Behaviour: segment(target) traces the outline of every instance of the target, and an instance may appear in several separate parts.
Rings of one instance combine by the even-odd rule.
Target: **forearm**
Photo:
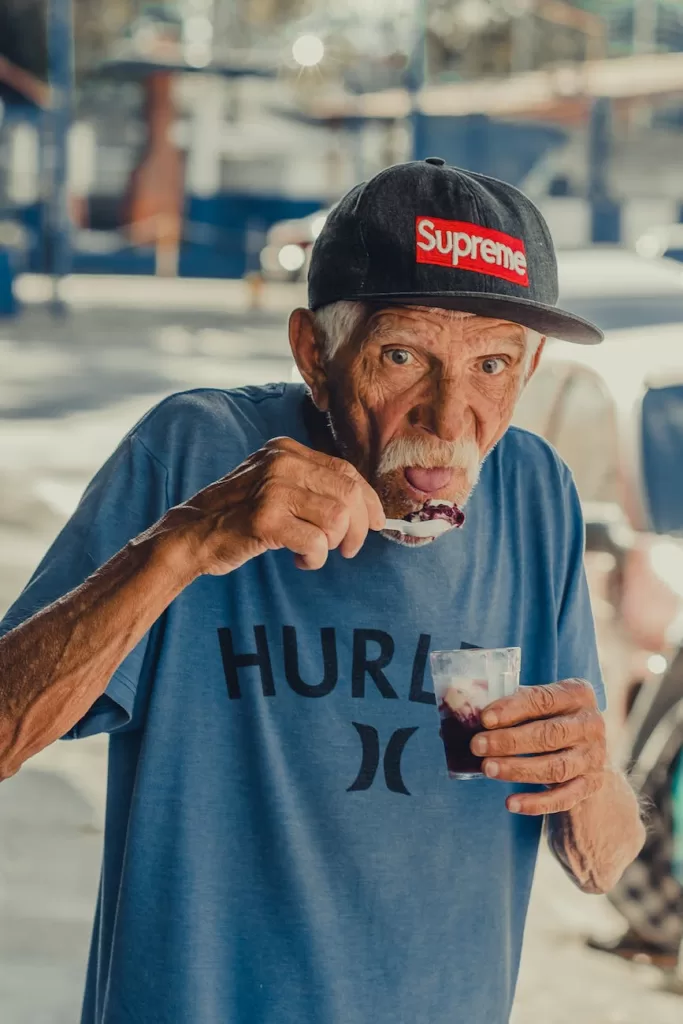
[[[288,438],[274,439],[226,476],[174,508],[73,591],[0,639],[0,780],[13,775],[28,758],[70,730],[101,696],[118,666],[180,592],[199,575],[224,576],[267,551],[289,548],[303,568],[316,569],[323,566],[331,549],[349,557],[356,554],[370,529],[383,530],[386,519],[378,495],[349,463],[317,453]],[[327,526],[328,508],[339,511],[341,505],[345,514]]]
[[[547,816],[549,844],[557,858],[570,876],[584,892],[596,894],[605,893],[614,887],[626,868],[641,850],[645,840],[645,833],[636,796],[622,773],[612,769],[605,769],[603,785],[598,791],[578,804],[571,810]]]
[[[23,762],[71,729],[102,694],[114,672],[190,579],[180,571],[167,538],[151,531],[125,547],[79,587],[0,638],[0,780],[17,773]]]

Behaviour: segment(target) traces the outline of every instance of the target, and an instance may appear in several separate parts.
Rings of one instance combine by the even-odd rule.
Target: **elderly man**
[[[28,757],[58,737],[110,733],[109,782],[103,868],[83,1013],[83,1024],[452,1024],[503,1024],[509,1017],[534,866],[544,816],[558,860],[586,893],[608,891],[640,848],[644,837],[635,797],[606,754],[600,673],[582,561],[583,525],[571,474],[547,443],[509,425],[520,390],[536,368],[546,333],[585,343],[601,340],[596,328],[555,308],[557,285],[553,246],[539,211],[515,188],[431,160],[388,168],[337,205],[315,247],[310,276],[310,308],[292,313],[289,340],[306,386],[277,384],[231,391],[208,389],[173,396],[139,422],[93,481],[76,512],[5,621],[0,650],[0,770],[10,777]],[[523,649],[522,689],[490,707],[472,744],[488,778],[463,782],[448,777],[426,665],[430,649],[513,646]],[[435,540],[405,537],[385,519],[443,519],[448,529]]]

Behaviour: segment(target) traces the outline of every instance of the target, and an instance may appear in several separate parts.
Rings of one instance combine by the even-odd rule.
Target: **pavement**
[[[69,315],[57,321],[35,301],[44,294],[44,281],[28,279],[22,282],[23,296],[33,301],[19,321],[0,323],[0,614],[9,605],[72,510],[86,483],[123,435],[152,404],[173,391],[205,385],[225,387],[290,378],[292,365],[286,341],[286,311],[301,300],[300,290],[269,290],[263,310],[250,312],[248,295],[240,286],[211,283],[73,279],[64,292],[71,305]],[[0,787],[0,1024],[77,1024],[100,864],[106,779],[107,739],[97,737],[75,743],[59,743],[38,755]],[[607,936],[616,932],[620,923],[606,900],[578,893],[545,849],[540,858],[530,914],[513,1024],[679,1024],[683,1018],[683,996],[664,991],[662,975],[648,967],[628,965],[583,948],[581,937],[591,932]]]

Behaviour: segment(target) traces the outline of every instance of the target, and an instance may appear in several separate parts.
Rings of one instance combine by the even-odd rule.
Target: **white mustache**
[[[399,437],[389,442],[382,453],[377,471],[379,477],[407,467],[434,468],[450,468],[463,471],[469,483],[475,483],[480,472],[482,460],[478,446],[473,439],[461,439],[451,442],[435,439],[430,441],[417,437]]]

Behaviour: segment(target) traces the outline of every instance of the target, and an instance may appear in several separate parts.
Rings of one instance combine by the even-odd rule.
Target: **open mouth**
[[[407,482],[414,490],[426,497],[448,487],[453,477],[453,468],[439,467],[426,468],[415,466],[409,466],[404,469],[404,475]]]

